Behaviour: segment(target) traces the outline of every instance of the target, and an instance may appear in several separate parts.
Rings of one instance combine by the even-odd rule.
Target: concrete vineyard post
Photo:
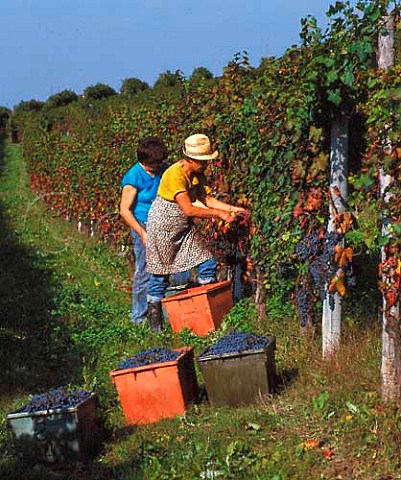
[[[348,185],[347,181],[348,171],[348,158],[349,140],[348,136],[349,124],[349,117],[347,111],[341,110],[336,116],[333,121],[331,129],[330,177],[330,193],[332,200],[330,207],[330,214],[328,226],[328,233],[335,232],[334,221],[335,215],[344,212],[348,194]],[[341,316],[342,310],[341,301],[341,297],[338,292],[332,294],[326,293],[326,297],[323,303],[322,328],[322,350],[324,358],[330,357],[339,347],[341,331]],[[330,307],[329,295],[333,295],[334,299],[334,308]],[[334,195],[333,191],[339,191],[341,195]],[[326,290],[328,293],[328,285],[326,285]]]
[[[399,302],[390,308],[387,308],[385,295],[383,295],[382,301],[383,305],[382,326],[382,353],[381,376],[381,386],[382,398],[384,402],[395,401],[400,402],[401,350],[399,328]],[[379,69],[386,69],[394,65],[395,56],[394,35],[394,19],[392,15],[383,17],[378,40],[378,52],[377,61]],[[386,173],[382,167],[380,170],[380,193],[384,202],[384,206],[382,214],[382,236],[388,236],[390,229],[391,219],[387,212],[386,204],[390,203],[392,195],[387,191],[394,180],[392,176]],[[381,252],[381,258],[382,262],[386,260],[387,255],[383,246]],[[391,150],[390,140],[387,140],[387,145],[384,147]],[[385,283],[387,279],[383,273],[381,280]]]

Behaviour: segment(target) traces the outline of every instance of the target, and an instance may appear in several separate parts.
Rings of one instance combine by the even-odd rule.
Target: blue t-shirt
[[[164,164],[160,172],[152,177],[142,166],[139,162],[131,167],[124,176],[121,183],[122,188],[129,184],[137,190],[137,195],[132,208],[132,212],[137,220],[143,223],[147,223],[148,214],[152,203],[156,196],[162,175],[168,166]]]

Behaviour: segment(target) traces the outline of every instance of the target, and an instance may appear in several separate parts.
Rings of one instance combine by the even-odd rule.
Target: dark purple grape
[[[328,296],[329,304],[329,308],[330,306],[331,311],[334,311],[335,307],[335,299],[334,295],[330,293]]]
[[[76,406],[84,401],[92,395],[91,393],[85,390],[68,391],[67,387],[61,386],[57,388],[41,394],[34,394],[31,401],[17,411],[20,412],[26,412],[31,413],[40,411],[44,411],[60,409],[63,410],[75,407]]]
[[[177,351],[174,351],[164,347],[155,347],[150,349],[139,352],[133,356],[125,359],[118,364],[118,369],[134,368],[149,365],[155,363],[161,363],[166,362],[173,361],[177,359],[181,352]]]
[[[300,319],[300,323],[302,327],[306,326],[308,322],[309,313],[314,305],[314,300],[312,295],[309,289],[305,288],[301,288],[296,291],[295,300],[296,306]]]
[[[254,334],[234,331],[220,338],[216,344],[210,346],[204,351],[203,355],[207,356],[211,356],[248,351],[259,350],[265,348],[271,341],[271,337],[265,337]]]
[[[314,231],[316,232],[309,233],[296,245],[295,250],[298,255],[303,261],[307,261],[311,257],[316,256],[320,251],[322,247],[322,242],[318,231]]]
[[[344,235],[336,232],[326,232],[324,236],[323,237],[319,231],[306,233],[304,237],[294,249],[302,261],[308,264],[310,277],[312,278],[314,286],[317,290],[321,301],[326,299],[328,286],[338,270],[339,266],[335,260],[335,248],[338,244],[342,244],[344,239]],[[308,316],[314,300],[311,292],[304,288],[300,288],[296,293],[295,302],[302,326],[306,324]],[[347,286],[351,288],[356,285],[352,270],[352,266],[345,268],[346,280]],[[330,294],[328,299],[330,308],[334,310],[334,296]]]

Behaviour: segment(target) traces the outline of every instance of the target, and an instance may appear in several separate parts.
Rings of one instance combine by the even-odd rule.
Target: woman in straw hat
[[[204,173],[208,162],[217,158],[218,152],[212,151],[209,138],[202,134],[193,134],[185,140],[183,151],[184,157],[166,170],[162,177],[157,196],[150,209],[147,227],[147,269],[150,275],[148,290],[148,316],[153,330],[162,331],[162,312],[161,301],[164,297],[169,283],[169,275],[186,271],[197,266],[198,283],[202,285],[215,282],[216,268],[217,264],[205,241],[195,227],[192,218],[217,218],[230,223],[234,221],[237,214],[244,215],[249,214],[246,209],[225,203],[211,196],[211,190],[206,184]]]

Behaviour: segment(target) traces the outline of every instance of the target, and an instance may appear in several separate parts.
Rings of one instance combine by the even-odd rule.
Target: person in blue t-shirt
[[[133,165],[124,176],[121,183],[122,189],[120,204],[120,214],[130,228],[133,239],[133,248],[135,259],[135,265],[132,295],[132,323],[141,325],[147,318],[147,290],[149,279],[149,275],[146,270],[146,224],[150,207],[157,194],[161,176],[168,166],[164,163],[168,155],[167,146],[157,137],[148,137],[138,141],[137,154],[138,162]],[[158,325],[151,325],[152,330],[159,330]]]

